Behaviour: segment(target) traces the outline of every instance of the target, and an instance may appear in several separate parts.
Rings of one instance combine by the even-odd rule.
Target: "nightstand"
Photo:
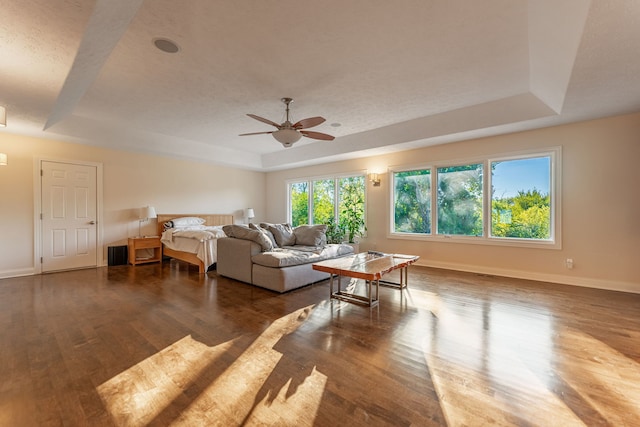
[[[150,236],[148,237],[130,237],[128,240],[128,248],[129,262],[131,265],[135,265],[144,263],[157,262],[161,261],[162,257],[162,246],[159,236]],[[150,255],[152,249],[153,255]],[[146,251],[140,251],[144,249]]]

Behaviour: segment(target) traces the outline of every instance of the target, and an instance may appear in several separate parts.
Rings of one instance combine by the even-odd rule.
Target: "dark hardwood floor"
[[[283,426],[391,425],[438,426],[640,426],[640,295],[589,289],[415,267],[410,267],[408,291],[381,287],[379,307],[371,309],[328,299],[328,281],[281,295],[217,276],[214,272],[201,277],[195,268],[174,261],[133,267],[121,266],[0,280],[0,426],[278,425]]]

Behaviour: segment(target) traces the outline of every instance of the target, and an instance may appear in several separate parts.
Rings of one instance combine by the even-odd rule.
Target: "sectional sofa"
[[[240,225],[225,226],[223,229],[227,237],[218,239],[217,274],[282,293],[329,278],[329,274],[313,270],[312,263],[353,253],[353,248],[345,244],[326,244],[326,225],[291,227],[287,224],[276,224],[262,223],[258,225],[252,224],[248,227]]]

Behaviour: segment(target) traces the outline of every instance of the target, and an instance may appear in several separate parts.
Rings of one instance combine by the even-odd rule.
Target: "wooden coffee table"
[[[353,255],[319,262],[312,265],[314,270],[330,273],[330,297],[341,300],[371,307],[378,304],[379,288],[383,275],[400,268],[400,283],[383,281],[383,284],[394,286],[401,289],[407,286],[408,278],[408,266],[417,261],[420,256],[397,254],[378,254],[361,253]],[[365,297],[341,290],[341,280],[342,276],[364,280],[369,294]],[[338,289],[334,293],[334,276],[338,276]],[[375,283],[375,298],[372,290]]]

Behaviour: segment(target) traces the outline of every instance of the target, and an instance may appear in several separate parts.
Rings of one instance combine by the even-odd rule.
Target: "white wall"
[[[421,255],[420,263],[424,265],[601,288],[640,292],[640,175],[640,113],[538,130],[462,142],[311,167],[267,173],[268,218],[273,222],[286,220],[286,179],[324,175],[362,170],[382,172],[391,166],[413,165],[439,161],[507,153],[562,145],[562,236],[562,250],[520,248],[456,243],[401,240],[389,238],[389,179],[386,173],[381,175],[381,187],[368,186],[368,234],[359,248]],[[568,270],[563,262],[567,258],[574,259],[574,269]]]
[[[147,205],[154,206],[158,213],[233,213],[238,222],[244,222],[244,208],[253,207],[257,216],[256,221],[264,220],[266,208],[264,173],[217,166],[212,164],[169,159],[164,157],[105,149],[82,145],[0,133],[0,152],[8,154],[9,166],[0,166],[0,220],[3,225],[0,243],[0,278],[24,274],[32,274],[34,270],[34,171],[35,159],[40,158],[97,162],[103,165],[103,224],[104,259],[107,255],[107,246],[125,244],[127,238],[138,234],[137,208]],[[145,224],[146,234],[154,234],[156,221]]]
[[[125,243],[127,237],[137,234],[136,210],[143,205],[153,205],[159,213],[232,213],[240,218],[245,207],[254,207],[257,217],[254,222],[265,221],[278,222],[286,220],[286,179],[364,170],[385,171],[387,167],[407,165],[556,146],[563,146],[563,191],[562,195],[563,237],[561,250],[534,249],[392,239],[387,236],[389,195],[388,177],[383,173],[381,187],[368,186],[368,237],[361,243],[361,248],[418,254],[425,265],[595,287],[640,292],[640,264],[637,252],[640,247],[640,169],[637,164],[640,159],[640,113],[563,126],[444,145],[409,151],[264,174],[200,163],[0,133],[0,151],[9,154],[9,165],[0,167],[0,220],[3,226],[0,239],[0,277],[33,273],[34,242],[33,208],[34,202],[34,159],[41,157],[100,162],[104,170],[104,257],[108,245]],[[567,270],[562,261],[567,258],[574,258],[574,270]]]

